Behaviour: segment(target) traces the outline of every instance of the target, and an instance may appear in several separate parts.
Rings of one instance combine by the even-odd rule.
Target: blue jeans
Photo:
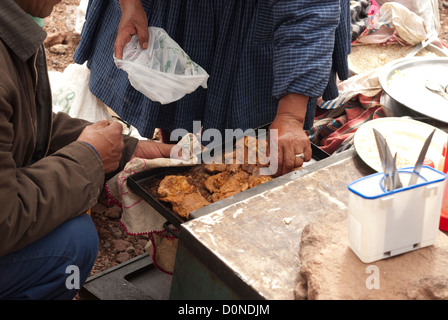
[[[17,300],[28,299],[34,300],[67,299],[73,299],[89,275],[98,254],[99,242],[97,231],[93,222],[89,215],[85,214],[65,222],[52,232],[39,240],[18,251],[0,257],[0,299],[13,299]]]

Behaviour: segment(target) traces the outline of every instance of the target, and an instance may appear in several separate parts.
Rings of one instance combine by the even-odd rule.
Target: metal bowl
[[[406,116],[427,122],[437,127],[447,127],[448,123],[448,99],[445,98],[427,89],[425,84],[427,80],[442,84],[448,84],[448,57],[433,58],[417,57],[400,59],[386,65],[381,72],[379,78],[379,82],[383,89],[383,93],[381,102],[386,108],[386,114],[389,116]]]

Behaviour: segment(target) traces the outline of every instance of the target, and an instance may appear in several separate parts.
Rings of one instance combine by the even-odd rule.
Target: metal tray
[[[171,224],[176,228],[179,228],[181,224],[193,218],[193,216],[190,212],[188,220],[185,218],[172,211],[171,206],[167,203],[158,200],[156,196],[147,191],[147,186],[162,180],[167,175],[178,175],[182,174],[184,175],[190,173],[190,170],[198,170],[199,164],[192,167],[177,167],[157,168],[148,170],[131,175],[127,179],[127,183],[131,191],[132,191],[139,196],[151,206],[166,219]],[[324,159],[330,156],[330,155],[311,142],[312,152],[312,158],[316,161]],[[176,231],[170,229],[169,225],[165,224],[163,227],[176,236]],[[242,193],[248,191],[248,190],[241,192]],[[236,141],[237,137],[233,140]],[[264,126],[260,128],[266,128]]]
[[[432,58],[416,57],[409,59],[401,59],[384,67],[379,77],[380,84],[386,94],[390,97],[389,104],[399,104],[421,115],[440,121],[444,123],[448,123],[448,100],[428,90],[425,86],[427,80],[442,84],[448,84],[448,58]],[[391,106],[385,106],[394,109]]]
[[[147,191],[147,186],[152,185],[163,179],[167,175],[173,175],[186,174],[193,167],[169,167],[167,168],[158,168],[137,173],[132,175],[127,178],[127,183],[130,189],[144,200],[173,225],[177,228],[184,222],[188,220],[174,212],[169,204],[158,200],[156,196]]]

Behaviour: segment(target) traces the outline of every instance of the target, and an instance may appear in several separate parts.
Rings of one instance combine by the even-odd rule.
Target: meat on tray
[[[195,188],[195,187],[190,184],[185,176],[169,175],[164,178],[161,182],[158,189],[158,193],[163,196],[160,200],[171,203],[173,210],[181,216],[187,218],[189,213],[202,207],[210,204]]]
[[[258,143],[246,137],[244,141],[244,160],[237,159],[238,149],[224,156],[224,163],[214,163],[201,165],[209,175],[199,174],[195,174],[187,176],[183,175],[168,175],[163,178],[159,185],[157,192],[160,197],[159,200],[170,203],[174,212],[185,218],[188,218],[189,213],[193,211],[201,208],[213,202],[219,201],[273,179],[273,176],[260,175],[260,163],[252,164],[248,163],[248,155],[250,148],[256,148]]]

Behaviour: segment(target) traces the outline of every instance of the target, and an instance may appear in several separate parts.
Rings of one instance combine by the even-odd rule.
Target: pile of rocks
[[[91,209],[91,216],[94,222],[98,232],[100,243],[98,257],[91,273],[91,275],[104,271],[118,264],[145,253],[145,248],[150,238],[146,235],[141,235],[137,236],[129,235],[122,228],[120,221],[122,210],[115,205],[110,206],[103,196],[97,204]]]

